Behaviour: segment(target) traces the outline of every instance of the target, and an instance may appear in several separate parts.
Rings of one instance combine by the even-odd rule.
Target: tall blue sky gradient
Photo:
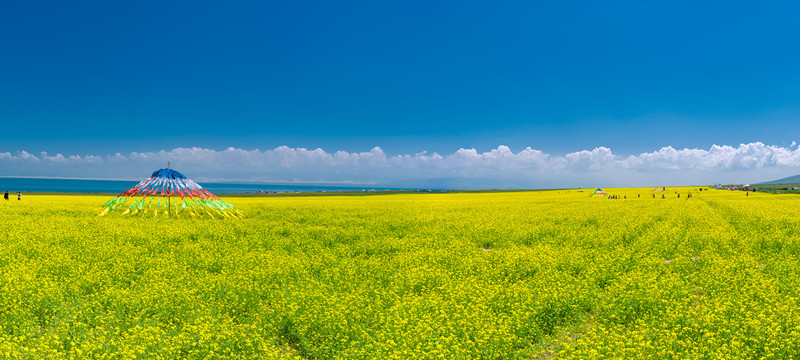
[[[472,1],[254,2],[149,2],[121,3],[99,2],[5,2],[0,10],[0,118],[5,125],[0,152],[18,152],[110,155],[197,147],[215,149],[323,148],[327,151],[365,152],[378,145],[387,155],[427,153],[451,154],[462,148],[486,152],[505,144],[514,153],[530,147],[555,155],[606,146],[622,157],[667,147],[709,149],[713,144],[734,146],[756,142],[789,148],[799,137],[800,108],[800,7],[795,3],[697,2],[476,2]]]

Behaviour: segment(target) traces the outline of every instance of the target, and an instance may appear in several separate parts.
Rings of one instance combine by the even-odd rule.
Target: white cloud
[[[80,163],[102,163],[102,157],[94,155],[86,155],[82,157],[79,155],[73,155],[65,156],[59,153],[53,156],[50,155],[46,152],[42,151],[40,154],[39,159],[48,162],[60,163],[64,164],[69,163],[73,164]],[[26,159],[24,156],[19,159]]]
[[[504,144],[485,152],[463,148],[446,155],[426,152],[389,156],[378,146],[365,152],[327,151],[319,148],[311,149],[282,146],[269,150],[230,148],[218,150],[197,147],[113,155],[52,155],[42,151],[37,157],[24,150],[0,153],[1,176],[66,176],[100,178],[139,178],[147,176],[152,170],[163,167],[170,161],[173,167],[196,179],[268,181],[377,183],[424,186],[431,178],[465,178],[464,186],[483,187],[562,187],[604,185],[633,185],[648,186],[655,183],[681,184],[742,181],[753,182],[800,173],[800,149],[794,145],[783,147],[755,142],[736,146],[715,145],[707,149],[691,148],[677,149],[668,146],[654,151],[625,157],[615,154],[610,148],[602,147],[563,154],[550,154],[528,147],[516,153]]]
[[[624,167],[641,171],[650,170],[679,170],[686,169],[709,170],[739,170],[758,169],[774,167],[800,167],[800,150],[775,146],[769,146],[759,142],[746,144],[741,144],[737,147],[713,145],[709,150],[699,149],[687,149],[677,150],[671,147],[666,147],[651,153],[645,153],[627,158],[621,162]]]
[[[19,160],[23,160],[34,161],[38,162],[39,158],[23,150],[22,151],[18,151],[16,157],[15,155],[14,159]]]
[[[60,153],[55,155],[56,156],[49,156],[48,153],[44,151],[40,153],[40,158],[46,161],[64,163],[68,161],[68,159],[61,154]],[[73,160],[74,162],[74,156],[70,156],[69,160]]]
[[[121,153],[118,152],[113,155],[106,156],[109,161],[116,162],[126,161],[129,159],[121,154]]]
[[[597,171],[607,169],[610,167],[618,167],[620,164],[617,156],[612,153],[611,149],[604,147],[599,147],[590,151],[584,150],[567,154],[564,157],[566,161],[566,165],[570,170],[577,171],[582,171],[586,170],[593,171]]]

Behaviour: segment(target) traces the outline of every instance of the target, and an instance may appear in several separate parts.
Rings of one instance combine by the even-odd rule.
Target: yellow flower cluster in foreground
[[[622,199],[587,198],[587,192],[570,191],[366,196],[239,198],[225,199],[248,215],[243,219],[95,216],[104,196],[24,196],[22,201],[0,202],[0,358],[19,359],[366,359],[663,358],[708,358],[777,359],[800,358],[800,196],[720,191],[694,191],[689,199],[686,188],[679,199],[673,188],[654,197],[649,189],[605,189]]]

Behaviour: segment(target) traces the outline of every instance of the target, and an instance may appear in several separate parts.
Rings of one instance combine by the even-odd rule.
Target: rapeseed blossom
[[[224,359],[357,359],[470,358],[523,359],[551,356],[558,358],[753,358],[782,359],[800,356],[800,302],[800,197],[710,190],[687,196],[651,197],[647,189],[604,189],[610,194],[623,195],[619,200],[588,198],[578,190],[468,194],[416,194],[357,197],[230,198],[247,217],[233,221],[219,218],[95,216],[104,199],[96,196],[27,196],[24,201],[0,204],[4,230],[0,235],[0,358],[25,359]]]

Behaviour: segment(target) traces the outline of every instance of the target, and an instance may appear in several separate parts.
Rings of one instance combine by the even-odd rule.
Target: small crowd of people
[[[9,193],[7,189],[4,194],[4,198],[6,201],[9,200]],[[17,195],[17,199],[20,200],[21,200],[21,192],[18,192]]]
[[[607,199],[627,199],[627,195],[620,196],[618,195],[608,195]],[[692,198],[692,194],[690,191],[687,195],[687,198]],[[656,194],[651,194],[652,198],[656,198]],[[677,193],[677,197],[679,198],[681,197],[680,193]],[[665,196],[663,193],[661,196],[662,200],[663,198],[664,200]],[[639,198],[642,196],[639,194],[637,194],[637,198]]]
[[[692,194],[690,191],[687,195],[687,198],[692,198]],[[665,194],[661,194],[661,198],[664,199],[665,199]],[[681,197],[680,193],[677,193],[677,198],[679,198]],[[656,198],[656,194],[651,194],[652,196],[652,198]]]

